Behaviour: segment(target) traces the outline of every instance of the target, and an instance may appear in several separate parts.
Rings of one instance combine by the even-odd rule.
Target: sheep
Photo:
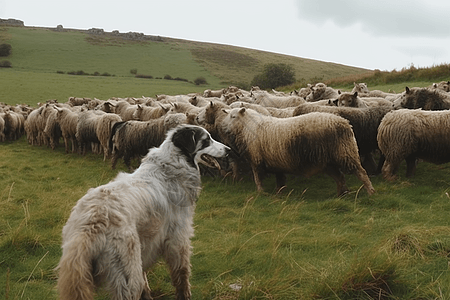
[[[71,106],[80,106],[84,104],[88,104],[91,99],[89,98],[83,98],[73,97],[69,97],[67,104]]]
[[[370,92],[368,88],[366,83],[358,83],[354,82],[354,86],[351,92],[352,93],[358,92],[360,94],[368,93]]]
[[[65,152],[69,154],[69,140],[71,143],[71,148],[72,153],[78,151],[78,145],[76,137],[76,133],[78,120],[79,116],[79,112],[74,111],[70,110],[72,109],[55,107],[57,114],[56,119],[60,126],[61,131],[65,146]]]
[[[99,116],[95,130],[96,135],[100,143],[104,157],[104,161],[111,155],[109,143],[113,125],[118,122],[123,122],[119,115],[114,114],[110,113],[106,113]]]
[[[123,157],[124,162],[128,169],[131,170],[131,158],[147,155],[149,149],[153,147],[158,147],[163,141],[165,137],[164,116],[158,119],[146,121],[138,121],[132,120],[124,122],[119,122],[115,123],[111,131],[110,144],[112,154],[111,163],[112,169],[115,169],[118,159]]]
[[[134,120],[133,116],[135,112],[137,109],[137,105],[131,104],[127,101],[121,100],[115,105],[115,113],[119,115],[123,121]]]
[[[158,107],[154,107],[144,106],[140,104],[137,105],[137,108],[133,114],[132,119],[134,120],[147,121],[153,119],[157,119],[161,117],[167,113],[170,109],[171,108],[161,105],[163,104],[158,103],[159,105]]]
[[[433,83],[432,88],[438,89],[442,90],[446,92],[450,92],[450,81],[442,81],[438,83]]]
[[[204,91],[203,96],[204,97],[215,97],[220,98],[224,93],[224,89],[216,90],[212,90],[208,89]]]
[[[380,124],[377,138],[380,150],[385,155],[385,161],[382,170],[382,174],[385,179],[389,181],[396,181],[399,165],[405,158],[407,167],[406,177],[410,177],[415,174],[417,158],[436,164],[441,164],[450,162],[450,140],[447,135],[450,129],[450,111],[446,110],[442,111],[426,111],[419,109],[401,109],[387,113]]]
[[[342,106],[360,108],[365,108],[384,105],[392,107],[393,103],[385,98],[375,97],[370,97],[360,98],[358,92],[347,93],[345,92],[340,94],[337,100],[337,106]]]
[[[306,101],[302,98],[297,96],[278,96],[270,94],[264,91],[262,92],[258,92],[253,94],[253,102],[262,106],[267,107],[283,108],[292,107],[296,106],[305,102]]]
[[[405,90],[398,99],[393,102],[396,109],[403,108],[407,108],[412,109],[421,108],[425,110],[437,110],[450,109],[450,95],[446,92],[442,91],[438,89],[420,88],[416,87],[411,89],[406,86]]]
[[[377,136],[378,127],[385,114],[392,110],[392,107],[386,106],[372,107],[361,109],[357,109],[346,107],[321,106],[308,104],[304,104],[295,108],[293,115],[295,116],[307,114],[313,112],[322,112],[335,114],[348,120],[353,128],[360,155],[364,157],[363,165],[369,174],[378,174],[381,170],[381,166],[383,162],[383,157],[381,157],[377,167],[371,154],[378,149]]]
[[[93,153],[98,152],[99,149],[97,147],[101,144],[97,136],[96,131],[97,125],[100,120],[100,116],[107,113],[102,111],[88,110],[80,113],[79,118],[77,124],[76,133],[76,137],[79,147],[80,153],[85,156],[88,145],[91,145],[92,149],[91,149]]]
[[[57,115],[58,111],[54,108],[57,106],[53,106],[54,111],[51,112],[48,117],[46,121],[46,124],[43,132],[49,142],[49,145],[53,151],[59,144],[59,141],[62,135],[61,129],[59,124],[57,121]]]
[[[306,96],[305,100],[309,102],[314,102],[319,100],[328,99],[334,99],[338,98],[339,94],[338,95],[338,90],[332,88],[332,87],[317,85],[313,87],[311,93],[307,96]]]
[[[267,109],[271,116],[278,118],[285,118],[292,117],[295,109],[295,107],[281,108],[267,107]]]
[[[344,106],[346,107],[367,108],[368,108],[368,104],[359,97],[358,96],[358,92],[354,92],[350,93],[344,92],[345,93],[340,93],[338,98],[337,99],[337,106],[340,107]]]
[[[340,169],[354,173],[363,184],[370,196],[375,191],[366,172],[361,165],[354,135],[348,120],[332,114],[322,113],[315,113],[289,118],[278,119],[264,116],[250,109],[236,108],[228,112],[227,116],[223,121],[227,134],[234,140],[234,144],[238,149],[239,153],[245,156],[250,161],[257,190],[262,192],[263,188],[260,176],[263,171],[270,172],[276,174],[277,187],[280,191],[285,185],[285,173],[291,173],[309,176],[319,172],[324,171],[336,181],[338,195],[342,195],[348,192],[344,175]]]
[[[38,122],[40,121],[41,115],[40,117],[41,112],[44,108],[44,106],[42,106],[38,108],[33,110],[28,116],[24,124],[25,131],[27,136],[27,140],[30,145],[40,145]]]
[[[250,108],[264,115],[268,115],[267,116],[271,115],[271,112],[269,111],[270,107],[264,107],[258,104],[249,103],[245,102],[237,101],[238,102],[234,102],[228,106],[230,106],[230,108],[242,108],[240,107]]]
[[[184,103],[185,102],[174,102],[176,103],[172,103],[172,107],[170,108],[169,113],[198,113],[204,109],[202,107],[198,107],[193,105],[188,102]]]

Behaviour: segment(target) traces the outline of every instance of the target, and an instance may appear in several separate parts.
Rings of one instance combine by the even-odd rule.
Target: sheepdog
[[[190,264],[191,247],[190,240],[194,233],[193,218],[196,202],[201,189],[201,181],[198,163],[214,166],[214,157],[225,157],[230,153],[230,148],[212,139],[209,133],[201,127],[190,125],[182,125],[168,132],[166,139],[158,148],[152,148],[142,160],[141,165],[132,173],[119,173],[115,179],[104,185],[88,190],[87,194],[79,199],[62,231],[62,256],[57,268],[59,275],[57,288],[61,299],[93,299],[95,287],[104,286],[113,299],[151,299],[150,293],[145,272],[162,256],[169,266],[172,283],[176,289],[176,299],[191,299],[189,278],[191,273]]]

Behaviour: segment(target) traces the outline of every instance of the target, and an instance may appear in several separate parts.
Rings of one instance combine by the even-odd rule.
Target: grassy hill
[[[309,80],[313,78],[329,79],[339,77],[367,73],[369,70],[330,63],[231,46],[166,38],[161,38],[162,41],[139,41],[127,40],[109,33],[101,35],[90,34],[86,31],[76,30],[67,30],[60,32],[53,29],[28,27],[0,27],[0,43],[8,43],[12,45],[12,54],[7,58],[12,64],[12,69],[0,69],[0,79],[4,88],[0,94],[6,103],[26,103],[33,104],[55,98],[63,102],[70,96],[106,98],[114,96],[120,97],[133,96],[153,96],[158,93],[177,94],[203,91],[206,87],[214,89],[232,85],[248,86],[250,82],[266,63],[285,63],[294,66],[297,79]],[[108,74],[114,76],[73,76],[66,73],[81,71],[90,74]],[[129,72],[135,68],[138,74],[151,75],[153,79],[136,78]],[[192,83],[197,77],[203,77],[208,81],[207,85],[197,86]],[[185,79],[190,82],[162,80],[165,75]]]

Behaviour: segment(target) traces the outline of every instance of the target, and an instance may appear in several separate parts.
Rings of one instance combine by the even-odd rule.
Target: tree
[[[252,80],[251,85],[258,86],[262,89],[273,89],[278,87],[287,85],[291,84],[295,82],[295,72],[292,67],[293,66],[281,63],[275,64],[276,63],[265,64],[262,73],[256,75]]]
[[[1,44],[0,47],[0,56],[1,56],[5,57],[10,55],[11,54],[12,46],[9,44]]]

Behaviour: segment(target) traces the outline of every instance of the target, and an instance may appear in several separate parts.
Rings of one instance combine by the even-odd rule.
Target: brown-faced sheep
[[[438,83],[433,83],[432,88],[438,89],[442,90],[446,92],[450,92],[450,81],[442,81]]]
[[[351,93],[355,93],[356,92],[360,94],[367,93],[369,93],[370,92],[366,83],[358,83],[354,82],[354,86],[351,92]]]
[[[436,89],[422,88],[416,87],[412,88],[406,87],[405,90],[398,99],[394,101],[394,109],[403,108],[414,109],[421,108],[425,110],[439,110],[450,109],[450,95],[446,92]]]
[[[55,107],[57,114],[56,119],[60,126],[61,131],[65,146],[65,152],[69,154],[69,142],[70,140],[72,153],[78,151],[78,145],[76,137],[76,132],[79,115],[79,112],[74,111],[70,110],[72,109]]]
[[[337,99],[339,95],[338,90],[335,89],[331,87],[325,86],[321,86],[315,85],[317,86],[313,87],[311,93],[304,99],[309,102],[314,102],[319,100],[328,99]]]
[[[381,166],[383,162],[383,158],[381,158],[377,167],[371,154],[378,149],[377,137],[378,127],[385,114],[392,110],[392,107],[385,106],[364,108],[365,109],[358,109],[345,107],[322,106],[307,104],[303,104],[296,108],[293,114],[294,116],[307,114],[313,112],[322,112],[335,114],[349,120],[350,123],[354,132],[360,155],[364,157],[363,165],[369,174],[378,174],[381,170]]]
[[[400,164],[405,158],[407,166],[406,176],[410,177],[414,175],[416,167],[416,160],[421,159],[436,164],[440,164],[450,162],[450,141],[449,137],[450,125],[450,111],[446,110],[442,111],[426,111],[419,109],[414,110],[406,109],[400,109],[389,113],[384,117],[379,127],[378,138],[379,147],[385,157],[385,162],[382,169],[383,177],[387,180],[392,181],[397,178],[397,172]]]
[[[337,106],[342,107],[342,106],[347,107],[364,108],[368,108],[368,104],[359,97],[358,96],[358,92],[353,92],[349,93],[347,92],[343,92],[345,93],[340,93],[338,98],[337,99]]]
[[[308,176],[324,171],[336,181],[338,196],[348,192],[342,170],[354,173],[363,183],[368,193],[373,195],[374,189],[369,178],[361,165],[353,132],[348,121],[336,115],[324,113],[311,113],[306,115],[289,118],[280,119],[264,116],[252,110],[243,108],[236,108],[231,110],[223,121],[226,127],[227,133],[233,138],[240,153],[248,158],[251,164],[256,185],[259,191],[264,190],[260,177],[262,172],[276,173],[277,186],[278,190],[285,186],[285,173],[290,173]]]

